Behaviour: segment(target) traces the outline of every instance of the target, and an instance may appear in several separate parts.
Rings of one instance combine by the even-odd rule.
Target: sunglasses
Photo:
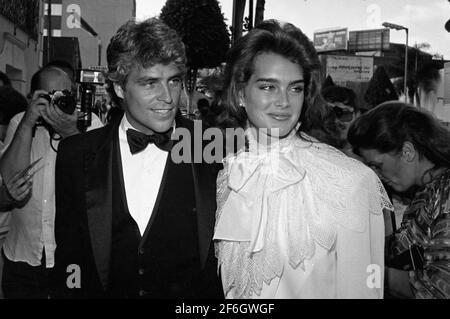
[[[345,122],[349,122],[353,120],[354,115],[354,111],[350,111],[345,109],[343,109],[337,106],[335,106],[334,105],[333,110],[336,116],[340,121]]]

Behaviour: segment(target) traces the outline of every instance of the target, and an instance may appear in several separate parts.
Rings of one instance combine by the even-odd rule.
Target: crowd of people
[[[24,105],[17,102],[17,113],[3,117],[7,126],[0,159],[0,211],[10,213],[9,230],[2,248],[3,269],[2,287],[5,298],[139,298],[202,299],[393,298],[449,298],[450,196],[450,131],[429,113],[406,103],[391,100],[368,110],[361,108],[354,91],[346,87],[334,85],[323,88],[319,58],[310,40],[297,26],[275,20],[264,21],[233,43],[227,55],[221,88],[215,92],[213,101],[199,100],[200,121],[195,122],[183,116],[179,109],[186,71],[186,49],[178,34],[158,18],[150,18],[142,22],[130,21],[121,26],[110,41],[107,51],[108,70],[106,74],[108,99],[113,107],[104,118],[106,100],[99,103],[87,133],[78,127],[79,111],[64,112],[47,94],[56,90],[75,93],[73,69],[62,63],[53,62],[43,67],[33,76],[29,98]],[[394,209],[392,198],[404,194],[410,199],[399,228],[391,223]],[[206,156],[216,142],[220,160],[212,161]],[[11,85],[2,75],[2,85]]]

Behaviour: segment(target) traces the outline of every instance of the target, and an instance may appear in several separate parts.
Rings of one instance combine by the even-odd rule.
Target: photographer
[[[9,124],[5,140],[5,152],[0,161],[0,171],[5,181],[9,181],[14,176],[36,162],[36,164],[29,173],[33,176],[33,189],[11,213],[10,229],[4,244],[2,254],[5,263],[4,267],[2,287],[6,298],[47,298],[49,294],[48,289],[48,274],[54,263],[54,251],[56,247],[54,236],[55,196],[55,185],[54,181],[56,153],[59,141],[69,136],[79,133],[77,126],[78,112],[70,110],[70,106],[74,108],[75,99],[69,107],[63,102],[71,97],[70,92],[74,92],[75,85],[70,75],[56,65],[44,67],[33,75],[31,83],[31,101],[26,111],[16,115]],[[94,115],[91,128],[101,127],[101,123]]]

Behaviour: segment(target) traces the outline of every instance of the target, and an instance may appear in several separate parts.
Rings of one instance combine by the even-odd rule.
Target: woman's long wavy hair
[[[348,133],[348,139],[357,155],[363,149],[374,149],[381,153],[396,152],[400,152],[404,143],[408,141],[414,145],[420,156],[424,157],[433,163],[437,167],[450,167],[450,131],[443,125],[431,114],[427,112],[406,103],[390,101],[383,103],[359,117],[351,126]]]
[[[243,37],[238,39],[227,54],[225,73],[225,88],[221,96],[217,102],[223,111],[218,120],[219,126],[224,127],[240,127],[245,128],[247,124],[247,115],[243,107],[239,107],[239,95],[254,72],[254,68],[256,57],[263,53],[269,52],[278,54],[301,66],[304,74],[305,86],[305,97],[299,121],[303,123],[307,122],[308,109],[315,103],[315,99],[320,98],[319,94],[320,88],[320,62],[316,52],[312,43],[302,31],[290,23],[281,23],[276,20],[266,20],[250,31]]]

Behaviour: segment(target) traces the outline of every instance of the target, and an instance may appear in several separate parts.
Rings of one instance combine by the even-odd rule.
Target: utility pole
[[[405,30],[406,34],[405,56],[404,77],[404,85],[405,103],[408,103],[407,82],[407,75],[408,69],[407,71],[408,61],[408,38],[409,32],[408,28],[403,26],[387,22],[385,22],[381,25],[387,28],[398,30]]]
[[[249,17],[248,30],[251,31],[249,30],[253,29],[253,10],[254,12],[253,8],[254,0],[249,0]]]
[[[408,59],[408,38],[409,32],[408,28],[403,29],[406,31],[406,38],[405,55],[405,78],[404,82],[405,98],[405,103],[408,103],[408,96],[409,94],[407,92],[407,77]]]
[[[52,4],[52,0],[47,0],[47,19],[48,23],[47,34],[47,59],[46,63],[49,63],[51,60],[51,53],[52,55],[51,46],[52,32],[51,19],[52,13],[51,8]]]
[[[102,47],[102,43],[101,38],[98,34],[98,65],[101,66],[101,61]]]

